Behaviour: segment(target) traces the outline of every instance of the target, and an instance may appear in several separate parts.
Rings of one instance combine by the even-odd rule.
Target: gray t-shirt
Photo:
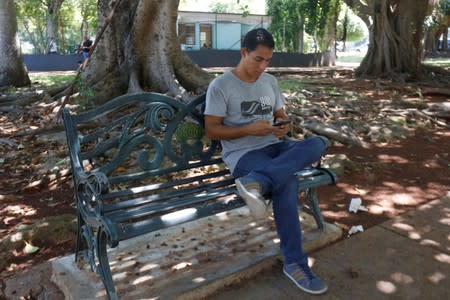
[[[277,80],[271,74],[263,73],[254,83],[248,83],[241,80],[230,71],[228,71],[213,80],[208,87],[206,98],[206,102],[205,115],[224,117],[223,124],[232,127],[237,127],[248,124],[257,120],[265,119],[272,123],[273,121],[273,113],[284,106],[284,98],[278,86]],[[245,153],[253,150],[262,148],[268,145],[279,142],[278,138],[271,134],[264,136],[247,136],[235,139],[221,141],[222,147],[222,158],[227,165],[232,173],[238,161]]]

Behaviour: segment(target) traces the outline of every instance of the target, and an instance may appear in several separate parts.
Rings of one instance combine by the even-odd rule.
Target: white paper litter
[[[359,211],[369,211],[367,210],[369,209],[362,205],[362,201],[361,198],[357,197],[358,198],[352,198],[350,202],[349,208],[349,212],[353,212],[356,213]]]
[[[356,226],[352,226],[348,232],[348,236],[349,236],[358,232],[363,232],[364,230],[362,225],[358,225]]]

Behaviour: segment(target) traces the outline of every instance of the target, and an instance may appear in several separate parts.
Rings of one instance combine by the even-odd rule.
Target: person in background
[[[56,43],[53,36],[52,38],[51,36],[50,40],[48,48],[49,48],[48,53],[49,54],[58,54],[58,51]]]
[[[92,46],[93,43],[92,40],[90,40],[88,36],[85,35],[84,38],[84,40],[82,44],[82,49],[83,61],[85,61],[89,56],[90,50]]]
[[[274,41],[272,36],[264,27],[249,31],[245,36],[240,52],[241,56],[239,64],[233,69],[214,79],[210,84],[207,91],[205,113],[205,123],[206,135],[213,140],[221,140],[222,148],[222,158],[235,178],[238,192],[244,200],[255,217],[260,218],[267,216],[267,206],[265,197],[271,197],[275,222],[284,260],[283,273],[301,289],[312,294],[322,294],[328,289],[326,283],[314,274],[308,264],[308,257],[302,246],[302,235],[297,204],[298,198],[298,181],[295,173],[320,160],[328,146],[328,140],[323,137],[313,137],[300,141],[284,139],[285,135],[289,132],[290,122],[284,108],[285,101],[275,77],[264,72],[273,56]]]

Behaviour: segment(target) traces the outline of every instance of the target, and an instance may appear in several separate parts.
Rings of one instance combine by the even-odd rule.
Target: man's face
[[[250,52],[245,48],[242,49],[241,52],[243,59],[244,67],[248,74],[256,79],[264,72],[270,62],[272,58],[273,53],[273,49],[262,45],[258,45],[256,49]]]

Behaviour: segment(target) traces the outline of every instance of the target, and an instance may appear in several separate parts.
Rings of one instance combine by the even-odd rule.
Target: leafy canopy
[[[87,32],[91,36],[95,34],[97,23],[97,0],[44,0],[39,1],[35,0],[15,0],[19,35],[21,42],[31,44],[34,49],[33,53],[45,53],[49,43],[46,33],[48,22],[53,17],[56,25],[56,34],[55,39],[58,45],[60,51],[68,53],[76,51],[77,46],[82,40],[82,31]],[[60,9],[56,11],[50,11],[53,6],[51,5],[57,1],[61,4]],[[62,44],[66,45],[64,49],[61,48]]]
[[[267,12],[272,18],[270,29],[273,34],[278,46],[289,52],[297,51],[299,46],[299,37],[303,30],[309,35],[315,37],[320,38],[324,36],[332,8],[338,0],[266,0]]]

